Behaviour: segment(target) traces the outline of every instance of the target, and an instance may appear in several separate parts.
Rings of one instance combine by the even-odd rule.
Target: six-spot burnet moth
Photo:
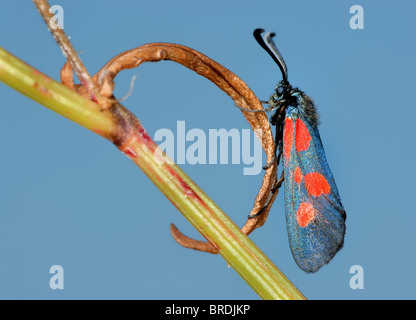
[[[313,101],[303,92],[297,88],[293,88],[288,81],[288,74],[286,65],[272,39],[273,33],[266,34],[264,41],[261,34],[265,31],[257,28],[254,32],[254,36],[257,41],[270,55],[280,68],[283,78],[277,85],[274,93],[269,100],[267,111],[275,111],[269,122],[276,127],[276,142],[278,150],[278,164],[282,158],[284,174],[286,219],[290,246],[294,258],[298,266],[307,273],[315,272],[330,261],[342,246],[344,241],[346,212],[343,207],[334,178],[328,165],[318,129],[318,118]]]

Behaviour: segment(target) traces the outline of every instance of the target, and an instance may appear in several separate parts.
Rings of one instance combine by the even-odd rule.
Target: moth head
[[[270,104],[276,105],[276,106],[282,102],[289,99],[291,92],[292,87],[291,86],[288,81],[282,80],[277,85],[275,89],[275,93],[271,96],[269,103]]]

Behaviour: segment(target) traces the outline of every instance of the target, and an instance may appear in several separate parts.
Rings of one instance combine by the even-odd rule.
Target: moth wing
[[[297,119],[286,117],[285,122],[283,144],[283,154],[285,181],[285,198],[286,216],[290,247],[294,258],[299,267],[306,272],[316,272],[324,265],[328,263],[342,246],[344,240],[346,215],[332,174],[328,165],[318,130],[299,114]]]

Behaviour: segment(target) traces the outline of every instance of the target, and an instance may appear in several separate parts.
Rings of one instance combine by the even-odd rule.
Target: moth
[[[314,273],[330,261],[343,245],[346,227],[345,228],[346,213],[341,201],[337,187],[327,161],[318,128],[319,121],[315,105],[311,98],[296,87],[292,87],[288,80],[287,67],[273,40],[274,33],[267,33],[264,38],[260,35],[265,31],[257,28],[254,32],[255,38],[262,48],[266,50],[279,67],[283,78],[277,85],[274,93],[268,101],[269,106],[264,110],[273,112],[270,119],[270,123],[275,126],[278,163],[282,160],[284,174],[285,210],[289,243],[294,259],[299,267],[307,273]]]

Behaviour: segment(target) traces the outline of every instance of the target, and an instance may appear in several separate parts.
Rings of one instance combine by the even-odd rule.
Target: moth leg
[[[235,107],[239,108],[241,110],[249,112],[271,112],[269,111],[273,110],[274,106],[269,106],[265,108],[261,109],[252,109],[244,108],[235,104]],[[260,102],[264,103],[266,102],[262,101]]]
[[[280,178],[273,187],[270,192],[270,194],[267,201],[264,206],[260,209],[260,211],[255,214],[251,215],[248,216],[248,220],[249,219],[255,218],[260,216],[268,206],[269,205],[271,200],[273,197],[273,196],[281,186],[284,180],[284,171],[283,171]]]
[[[271,161],[264,166],[263,169],[266,170],[273,164],[276,158],[276,146],[275,149],[274,155]]]

